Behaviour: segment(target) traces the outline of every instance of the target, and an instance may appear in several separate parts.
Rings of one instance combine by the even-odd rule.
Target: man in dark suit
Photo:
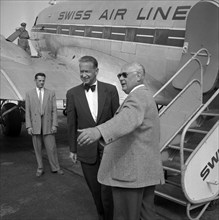
[[[85,148],[77,145],[77,137],[79,133],[79,129],[90,127],[94,127],[112,118],[114,114],[119,106],[119,96],[116,87],[110,84],[104,83],[96,80],[98,72],[98,62],[94,57],[88,56],[84,56],[79,60],[80,76],[83,83],[67,91],[67,117],[68,131],[70,150],[70,156],[75,163],[78,159],[81,163],[81,165],[85,179],[92,194],[98,213],[99,219],[109,220],[113,220],[113,201],[110,187],[104,187],[99,184],[97,180],[97,175],[103,151],[103,148],[98,141],[93,143]]]
[[[38,165],[38,168],[35,176],[39,177],[44,174],[43,164],[42,157],[42,140],[43,140],[47,153],[52,172],[54,173],[63,174],[63,172],[60,168],[58,160],[57,153],[55,138],[55,134],[57,131],[58,122],[57,124],[57,113],[55,92],[49,90],[44,87],[46,76],[44,73],[36,73],[35,78],[36,88],[31,90],[26,93],[25,104],[25,111],[26,127],[29,135],[31,135]]]
[[[91,144],[101,138],[101,142],[105,144],[103,156],[98,173],[98,182],[112,187],[114,206],[114,220],[155,220],[156,218],[154,203],[154,195],[155,185],[164,183],[163,171],[159,146],[160,128],[158,112],[155,102],[146,82],[147,78],[147,74],[143,66],[137,63],[131,63],[124,66],[118,75],[123,91],[128,95],[117,111],[112,119],[102,124],[92,128],[83,129],[78,139],[78,145],[86,147],[87,144]]]

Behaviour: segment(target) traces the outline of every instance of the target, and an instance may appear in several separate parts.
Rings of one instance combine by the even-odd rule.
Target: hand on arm
[[[94,127],[93,128],[81,129],[80,131],[80,129],[77,131],[82,133],[78,136],[77,141],[80,146],[82,146],[86,145],[91,144],[96,141],[100,139],[101,138],[101,134],[99,130],[97,129],[99,128]]]

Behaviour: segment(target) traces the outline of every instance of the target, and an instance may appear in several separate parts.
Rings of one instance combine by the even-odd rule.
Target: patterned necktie
[[[91,86],[87,84],[85,84],[84,87],[85,90],[88,91],[89,91],[90,88],[92,92],[94,92],[96,87],[96,85],[91,85]]]
[[[39,93],[40,107],[40,112],[42,116],[43,114],[43,100],[42,91],[43,90],[39,89]]]

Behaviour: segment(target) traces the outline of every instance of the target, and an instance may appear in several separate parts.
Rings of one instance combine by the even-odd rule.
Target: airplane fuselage
[[[70,62],[72,58],[76,58],[84,54],[89,53],[100,59],[108,60],[113,71],[119,71],[120,66],[126,62],[136,61],[142,63],[152,77],[152,81],[163,84],[176,72],[183,50],[185,32],[186,18],[191,8],[197,1],[100,1],[71,1],[57,4],[49,7],[42,11],[37,18],[34,26],[32,29],[32,38],[38,39],[33,44],[41,54],[49,52]],[[103,71],[110,71],[110,66]],[[113,83],[114,79],[107,79]]]

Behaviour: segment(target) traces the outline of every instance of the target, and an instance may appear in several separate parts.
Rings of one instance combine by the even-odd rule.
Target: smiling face
[[[81,62],[79,63],[80,73],[80,77],[83,83],[85,84],[92,85],[94,83],[95,83],[98,72],[98,68],[94,67],[93,63],[91,62]]]

